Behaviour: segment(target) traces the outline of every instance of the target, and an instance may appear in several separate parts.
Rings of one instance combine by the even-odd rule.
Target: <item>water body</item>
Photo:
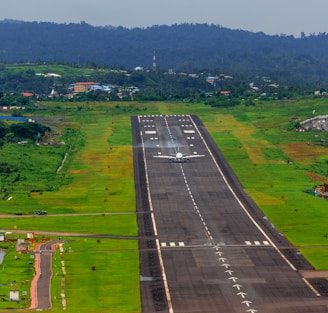
[[[4,250],[0,250],[0,263],[1,265],[3,261],[6,253]]]

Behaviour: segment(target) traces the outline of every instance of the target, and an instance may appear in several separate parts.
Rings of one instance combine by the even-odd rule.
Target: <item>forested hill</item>
[[[249,77],[256,75],[269,77],[289,85],[316,86],[328,87],[328,34],[324,33],[296,38],[292,36],[280,35],[270,36],[260,32],[256,33],[240,30],[233,30],[219,26],[204,24],[183,24],[168,26],[155,26],[147,28],[95,27],[85,23],[75,24],[66,24],[7,21],[0,22],[0,62],[9,63],[18,62],[53,61],[78,64],[90,62],[97,64],[124,67],[130,69],[139,66],[151,69],[153,53],[156,50],[157,67],[163,70],[172,69],[176,71],[186,71],[205,70],[225,73],[231,75],[243,75]]]

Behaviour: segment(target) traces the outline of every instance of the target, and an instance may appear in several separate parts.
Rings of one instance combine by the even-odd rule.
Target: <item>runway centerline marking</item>
[[[190,115],[190,118],[194,126],[206,148],[210,154],[213,160],[225,182],[231,191],[238,202],[242,205],[241,201],[237,197],[228,183],[221,170],[216,162],[200,132]],[[202,222],[205,232],[206,236],[211,244],[215,244],[214,240],[208,227],[200,211],[197,208],[197,214]],[[186,188],[194,206],[195,207],[197,205],[189,186],[188,180],[185,174],[184,169],[181,162],[179,164],[183,179],[184,179]],[[244,292],[240,292],[236,294],[246,300],[242,302],[246,304],[248,308],[252,302],[246,299],[248,293]],[[168,124],[166,117],[165,118],[165,123],[172,143],[175,148],[175,143]],[[224,262],[228,259],[225,258],[221,258],[225,261],[220,265],[231,271],[230,273],[234,272],[230,269],[230,264]],[[235,284],[239,277],[234,277],[230,275],[229,280],[232,280]],[[260,241],[254,241],[256,246],[260,245]],[[257,225],[254,219],[251,218],[255,225]],[[268,236],[265,236],[265,238],[269,240]],[[264,232],[262,229],[262,233]],[[249,213],[247,212],[250,217]]]
[[[197,208],[197,204],[194,198],[187,179],[183,168],[182,163],[179,163],[180,168],[185,184],[186,187],[191,200],[195,208],[196,206]],[[206,236],[211,243],[212,244],[214,244],[212,235],[207,226],[206,223],[203,218],[202,215],[198,209],[196,209],[197,214],[202,222],[203,225],[207,236]],[[166,127],[172,144],[175,148],[175,152],[177,152],[176,149],[176,147],[171,131],[166,117],[164,117]]]

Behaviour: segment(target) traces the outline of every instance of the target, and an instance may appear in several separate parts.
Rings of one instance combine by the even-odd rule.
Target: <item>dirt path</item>
[[[31,283],[31,287],[30,291],[31,297],[31,302],[30,309],[36,309],[37,307],[37,294],[36,296],[37,283],[39,276],[40,272],[39,267],[40,269],[40,255],[38,252],[40,249],[40,244],[36,246],[35,249],[37,252],[35,255],[35,266],[34,264],[35,269],[35,273],[36,273]]]

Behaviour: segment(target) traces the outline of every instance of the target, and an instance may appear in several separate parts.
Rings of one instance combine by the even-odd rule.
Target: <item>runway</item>
[[[238,312],[293,313],[328,312],[327,283],[324,279],[309,280],[301,276],[300,269],[304,272],[313,269],[303,258],[273,226],[247,195],[229,167],[203,125],[196,116],[182,115],[158,116],[145,116],[131,117],[133,132],[134,156],[139,232],[140,261],[142,306],[144,312],[193,313]],[[183,163],[171,162],[153,157],[173,154],[180,152],[189,155],[206,155]]]

